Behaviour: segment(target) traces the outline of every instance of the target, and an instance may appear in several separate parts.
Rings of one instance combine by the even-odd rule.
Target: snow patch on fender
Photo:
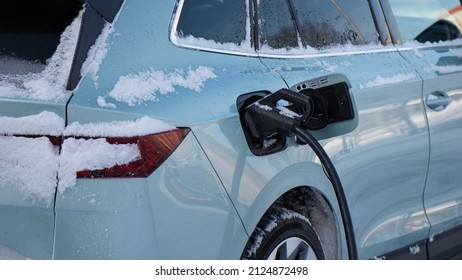
[[[200,66],[195,69],[190,68],[187,72],[179,68],[172,72],[156,70],[152,69],[134,74],[120,77],[112,90],[107,95],[117,101],[125,103],[130,106],[134,106],[142,104],[147,101],[158,101],[157,94],[167,94],[176,92],[175,88],[177,86],[192,90],[199,93],[203,90],[206,81],[217,78],[212,67]]]
[[[447,74],[459,72],[462,72],[462,66],[458,65],[453,65],[439,66],[432,64],[428,67],[425,67],[424,70],[428,73],[435,72],[439,74]]]
[[[98,96],[97,101],[97,103],[100,107],[105,108],[113,109],[117,109],[117,106],[115,104],[107,102],[105,98],[102,96]]]
[[[373,80],[368,81],[365,86],[366,88],[370,88],[387,85],[394,84],[414,79],[417,75],[414,73],[408,73],[406,74],[398,74],[387,77],[382,77],[384,76],[377,75],[375,79]]]

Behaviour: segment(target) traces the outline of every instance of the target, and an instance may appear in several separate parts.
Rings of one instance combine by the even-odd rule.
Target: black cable
[[[334,190],[339,206],[344,226],[349,257],[350,260],[356,260],[358,259],[356,243],[354,231],[351,217],[346,198],[343,187],[337,172],[332,162],[322,146],[319,143],[309,132],[298,125],[295,125],[293,131],[299,138],[310,146],[316,154],[320,160],[325,169],[330,180],[333,186]]]

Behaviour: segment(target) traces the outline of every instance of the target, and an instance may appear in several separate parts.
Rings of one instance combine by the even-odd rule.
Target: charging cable
[[[307,129],[303,128],[303,123],[310,118],[312,113],[313,103],[309,96],[301,94],[286,89],[282,89],[276,92],[271,93],[247,106],[244,110],[243,115],[243,126],[252,137],[262,143],[267,139],[279,135],[283,137],[290,137],[297,136],[297,138],[310,146],[322,163],[329,179],[333,186],[340,210],[345,231],[347,245],[348,249],[349,259],[354,260],[358,258],[354,231],[351,217],[343,187],[337,172],[332,162],[322,146],[309,132]],[[285,102],[285,106],[280,105]]]

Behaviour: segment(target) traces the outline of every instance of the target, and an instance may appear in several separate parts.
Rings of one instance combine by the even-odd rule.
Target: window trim
[[[293,54],[270,53],[256,49],[254,32],[252,28],[254,24],[253,22],[254,18],[249,14],[247,15],[249,18],[251,26],[251,43],[249,47],[254,51],[252,52],[245,52],[234,50],[230,50],[206,47],[202,46],[180,43],[177,30],[181,13],[186,0],[178,0],[173,11],[172,17],[169,29],[169,39],[173,45],[180,48],[187,49],[232,55],[250,57],[268,58],[277,59],[297,59],[318,58],[340,56],[359,55],[363,54],[378,53],[398,52],[399,45],[387,44],[386,46],[379,41],[376,49],[360,50],[361,46],[358,46],[359,50],[341,52],[337,51],[333,52],[325,51],[319,51],[319,53],[305,54],[307,53]],[[250,14],[255,7],[251,6],[254,0],[246,0],[249,6]],[[371,10],[372,15],[375,12]]]
[[[228,50],[224,49],[212,48],[201,46],[182,43],[180,42],[177,30],[181,13],[184,5],[185,0],[178,0],[178,1],[174,9],[173,15],[170,27],[170,34],[169,38],[172,43],[176,46],[182,48],[192,49],[209,52],[226,54],[242,56],[255,57],[260,56],[256,52],[254,46],[252,46],[253,34],[250,33],[251,38],[250,43],[248,47],[254,50],[254,53],[237,51],[238,50]],[[246,16],[250,19],[250,13]],[[251,23],[251,33],[252,33],[252,21]],[[249,4],[250,6],[249,0],[245,0]],[[249,10],[253,9],[249,7]],[[248,13],[251,11],[247,11]]]

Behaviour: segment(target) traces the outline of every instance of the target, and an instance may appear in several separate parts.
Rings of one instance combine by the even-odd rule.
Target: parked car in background
[[[461,2],[456,0],[330,0],[251,1],[247,0],[193,0],[163,1],[135,0],[7,0],[0,10],[0,258],[65,259],[431,259],[460,258],[462,223],[462,27]],[[290,133],[254,134],[263,128],[249,121],[247,113],[251,107],[278,113],[288,122],[306,117],[300,125],[315,138],[329,157],[342,184],[336,182],[315,149]],[[261,103],[274,94],[289,94],[271,104]],[[298,110],[297,100],[304,100],[311,113]],[[265,129],[272,131],[273,120],[262,119]]]

